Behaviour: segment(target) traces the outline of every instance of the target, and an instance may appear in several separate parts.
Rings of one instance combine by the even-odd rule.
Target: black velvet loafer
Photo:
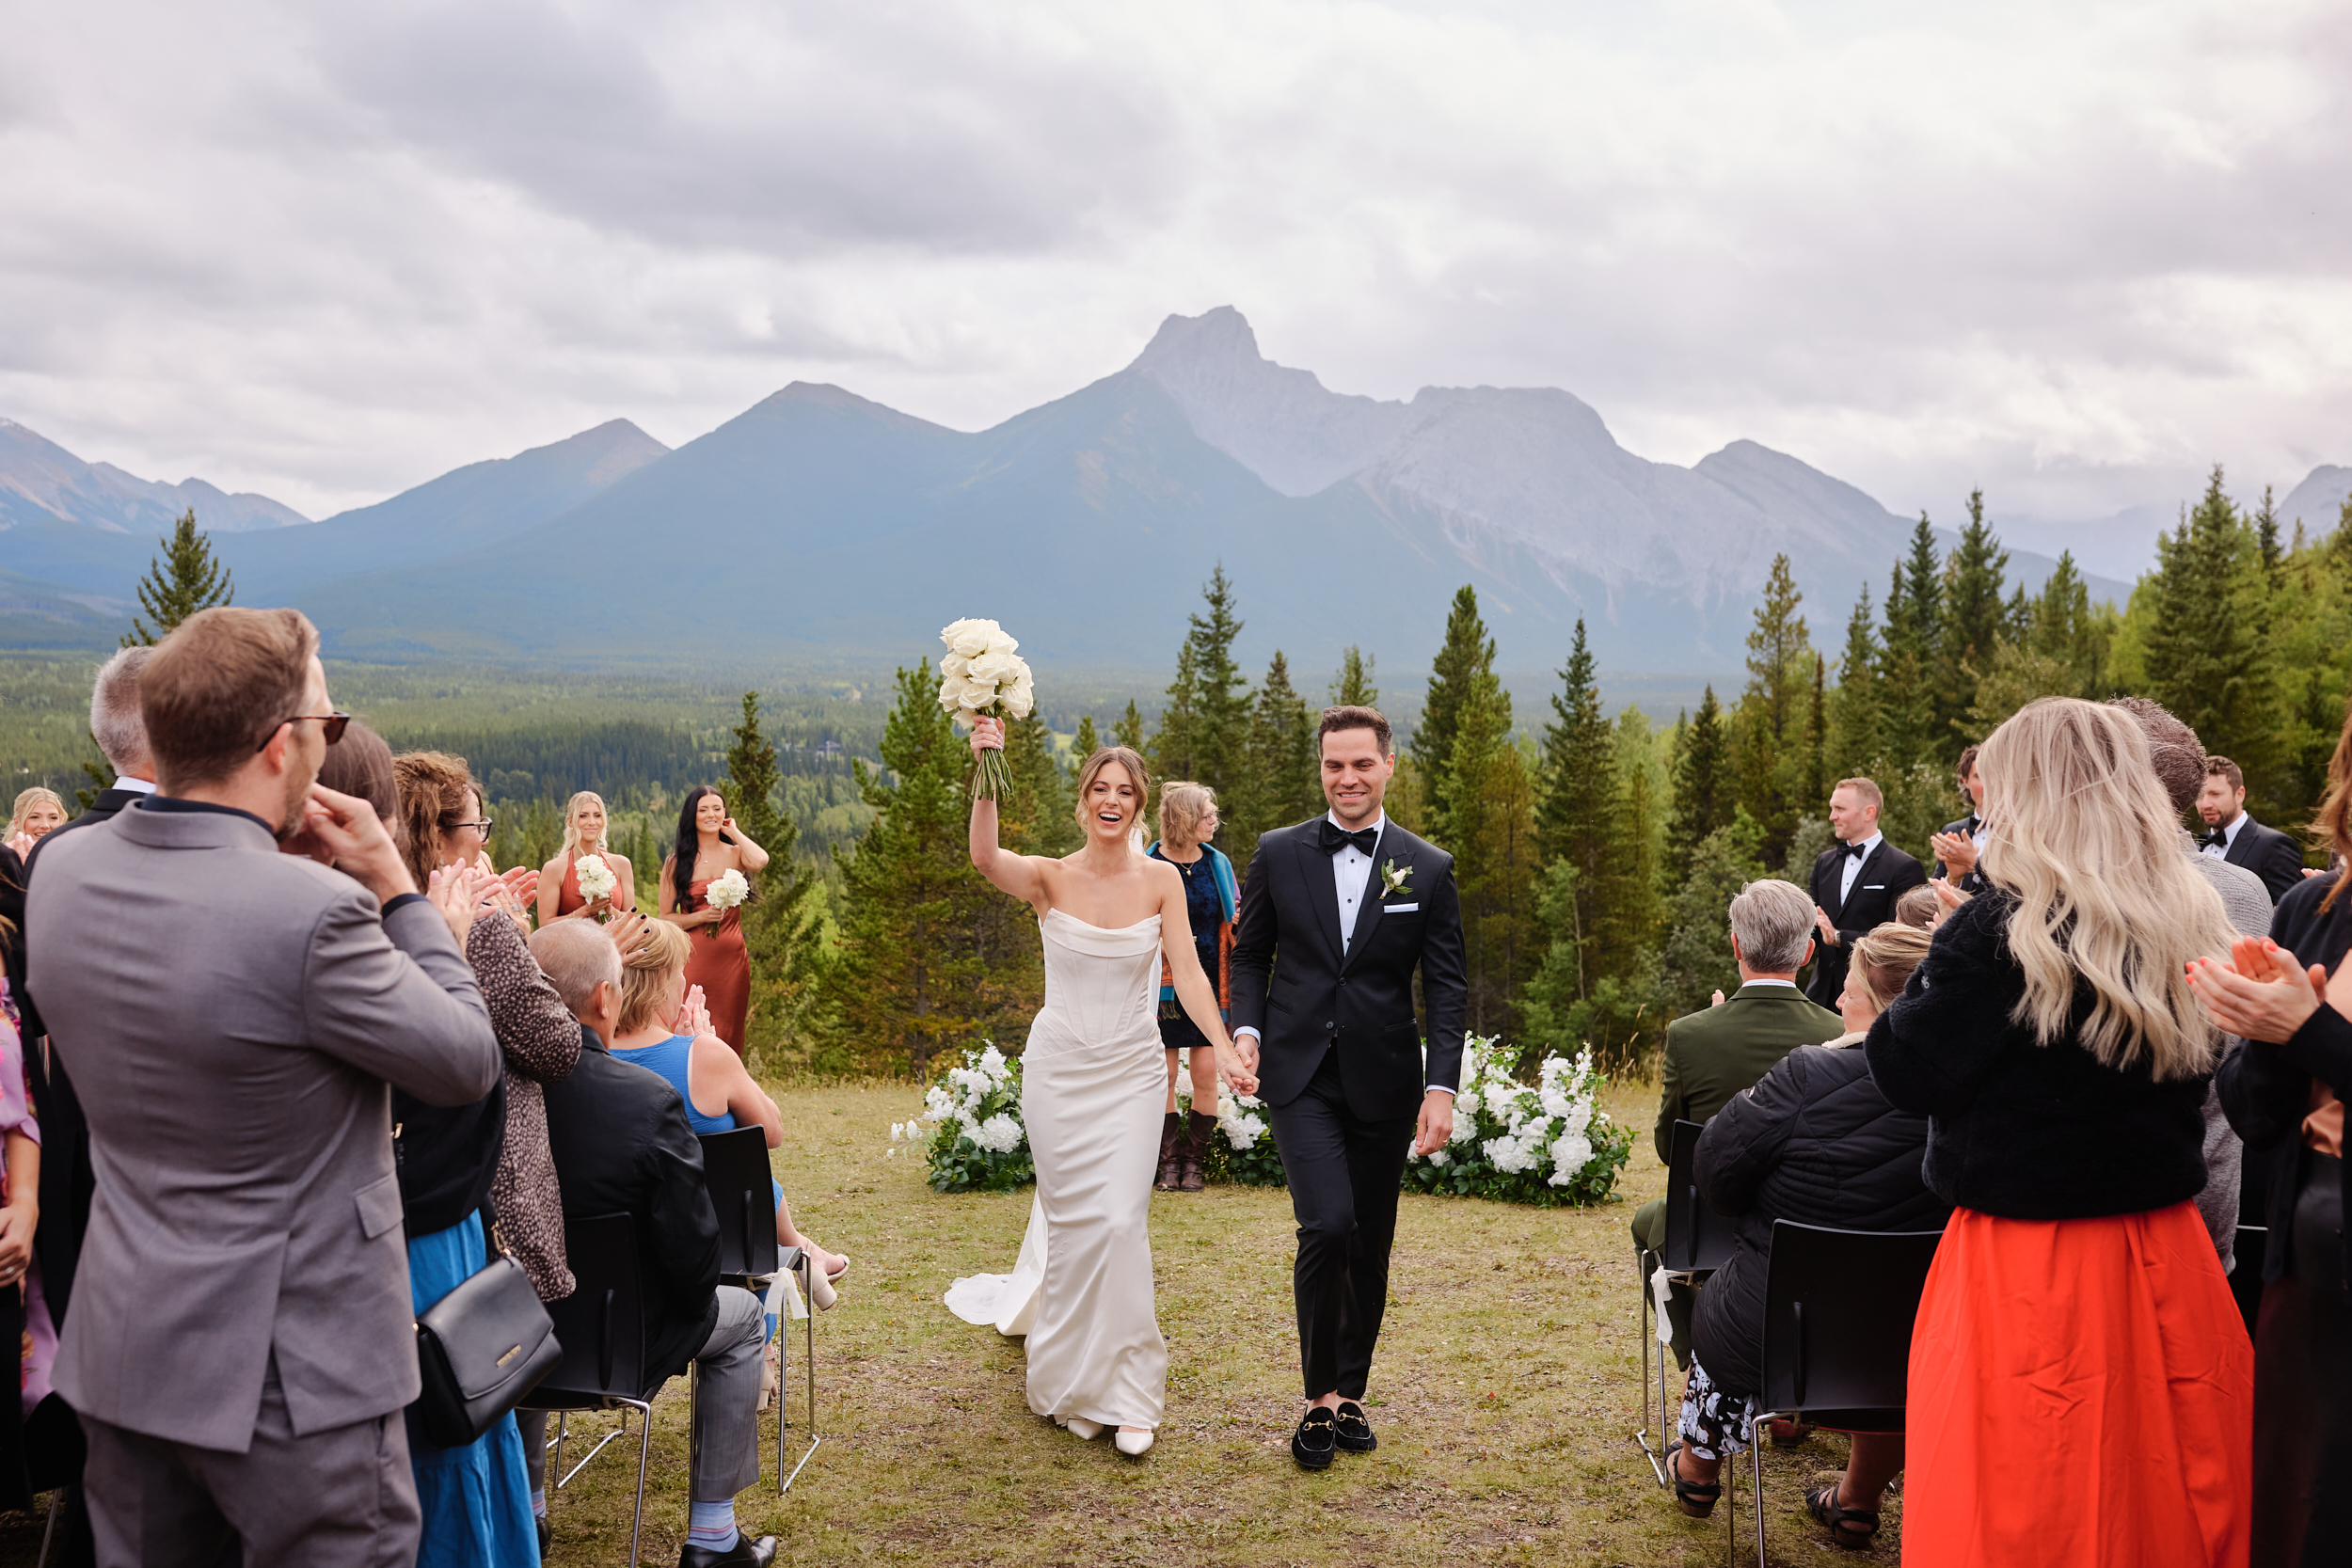
[[[1331,1410],[1316,1405],[1307,1410],[1295,1433],[1292,1446],[1295,1460],[1303,1470],[1323,1470],[1332,1465],[1336,1444],[1334,1417]]]
[[[755,1539],[746,1532],[741,1534],[737,1546],[725,1551],[717,1551],[689,1544],[681,1548],[680,1568],[735,1568],[738,1564],[749,1568],[770,1568],[777,1553],[778,1542],[775,1536],[765,1536]]]
[[[1355,1402],[1343,1400],[1337,1407],[1335,1413],[1335,1439],[1337,1448],[1351,1452],[1369,1452],[1376,1449],[1377,1440],[1360,1405]]]

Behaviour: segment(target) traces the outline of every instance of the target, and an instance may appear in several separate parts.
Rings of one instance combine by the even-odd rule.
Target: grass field
[[[1027,1413],[1019,1344],[952,1318],[938,1298],[956,1275],[1009,1269],[1026,1219],[1029,1193],[947,1197],[930,1193],[910,1150],[890,1158],[887,1127],[920,1107],[907,1085],[779,1086],[787,1132],[776,1166],[808,1230],[856,1259],[839,1307],[818,1319],[820,1447],[787,1497],[776,1499],[772,1472],[741,1503],[743,1524],[787,1538],[782,1560],[823,1563],[1272,1565],[1276,1563],[1634,1565],[1721,1562],[1724,1511],[1704,1525],[1679,1516],[1636,1449],[1639,1350],[1627,1218],[1663,1180],[1645,1132],[1655,1101],[1638,1085],[1612,1092],[1611,1113],[1641,1129],[1620,1201],[1591,1210],[1538,1211],[1466,1199],[1406,1196],[1394,1252],[1392,1295],[1370,1400],[1381,1448],[1312,1477],[1296,1470],[1286,1448],[1296,1407],[1289,1200],[1282,1192],[1232,1187],[1153,1197],[1152,1225],[1160,1320],[1170,1349],[1168,1413],[1156,1448],[1139,1463],[1075,1438]],[[554,1503],[556,1565],[626,1563],[635,1440],[609,1448]],[[1797,1450],[1766,1454],[1772,1561],[1850,1562],[1803,1513],[1801,1492],[1842,1464],[1843,1440],[1820,1434]],[[643,1561],[675,1563],[684,1532],[687,1400],[678,1383],[658,1402]],[[0,1561],[31,1561],[37,1533],[21,1514],[0,1528]],[[1898,1560],[1898,1501],[1866,1561]],[[1745,1484],[1741,1485],[1741,1563],[1755,1561]]]

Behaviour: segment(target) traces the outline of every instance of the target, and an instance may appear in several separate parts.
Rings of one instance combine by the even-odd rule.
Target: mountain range
[[[1402,676],[1435,652],[1454,587],[1474,584],[1507,670],[1555,668],[1581,615],[1605,669],[1717,677],[1740,669],[1749,617],[1774,553],[1789,554],[1819,643],[1833,644],[1862,585],[1878,596],[1912,527],[1858,489],[1754,441],[1736,441],[1689,467],[1648,461],[1620,447],[1595,408],[1557,388],[1425,388],[1405,402],[1335,394],[1309,372],[1267,361],[1241,314],[1226,308],[1169,319],[1127,368],[977,434],[932,424],[828,385],[795,383],[673,451],[624,419],[513,457],[467,466],[379,503],[312,523],[263,498],[148,483],[77,458],[19,426],[0,423],[0,646],[57,647],[109,641],[168,516],[192,504],[235,577],[238,602],[298,604],[320,625],[330,655],[359,659],[868,668],[934,653],[936,627],[967,613],[1003,620],[1045,664],[1162,670],[1219,562],[1235,582],[1249,661],[1283,647],[1311,689],[1353,641]],[[2012,548],[2011,577],[2036,586],[2054,562]],[[2122,597],[2123,581],[2093,578],[2094,594]]]

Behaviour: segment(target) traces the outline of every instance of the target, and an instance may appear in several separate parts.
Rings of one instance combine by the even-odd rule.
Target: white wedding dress
[[[1031,1410],[1065,1424],[1075,1417],[1108,1426],[1158,1427],[1165,1405],[1167,1351],[1157,1322],[1148,1218],[1167,1083],[1155,1006],[1160,959],[1160,916],[1120,929],[1101,928],[1052,909],[1040,923],[1045,959],[1045,998],[1022,1055],[1022,1111],[1039,1179],[1028,1226],[1013,1274],[957,1279],[945,1300],[964,1320],[1026,1338],[1026,1392]]]

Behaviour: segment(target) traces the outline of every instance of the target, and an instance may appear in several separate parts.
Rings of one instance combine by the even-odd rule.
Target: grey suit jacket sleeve
[[[498,1080],[501,1057],[471,969],[439,911],[420,900],[380,916],[373,898],[356,884],[328,901],[312,928],[304,969],[303,996],[308,1044],[434,1105],[461,1106],[485,1097]]]

